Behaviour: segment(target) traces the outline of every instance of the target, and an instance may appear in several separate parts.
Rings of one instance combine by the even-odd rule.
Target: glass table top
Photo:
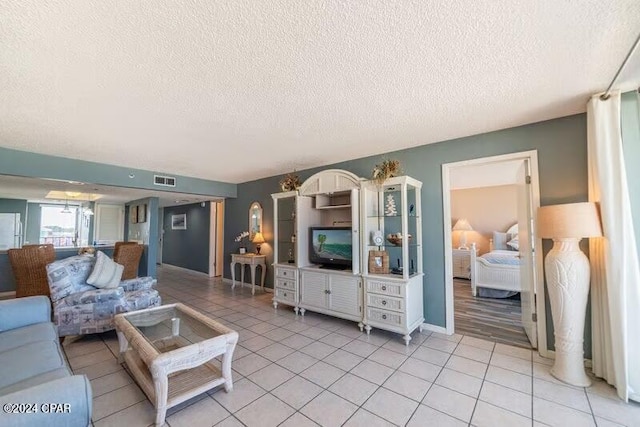
[[[193,310],[180,304],[149,310],[144,310],[127,314],[125,318],[158,352],[163,353],[223,335],[231,331],[226,327],[211,319],[204,321],[198,317],[198,313],[192,314]]]

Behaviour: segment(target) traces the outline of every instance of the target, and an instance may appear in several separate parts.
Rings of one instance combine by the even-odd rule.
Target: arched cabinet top
[[[301,186],[298,194],[307,196],[347,191],[360,187],[362,179],[350,172],[344,170],[334,169],[329,169],[317,173],[308,178]]]

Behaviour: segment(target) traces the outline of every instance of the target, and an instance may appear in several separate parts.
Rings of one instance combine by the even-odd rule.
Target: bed
[[[518,226],[516,223],[505,232],[507,233],[494,232],[494,238],[490,243],[490,252],[479,257],[476,255],[475,244],[473,244],[471,251],[471,278],[472,296],[477,296],[479,288],[510,292],[511,293],[499,292],[493,292],[489,295],[481,295],[491,297],[504,298],[521,291],[520,276],[520,262],[517,237],[518,235]]]

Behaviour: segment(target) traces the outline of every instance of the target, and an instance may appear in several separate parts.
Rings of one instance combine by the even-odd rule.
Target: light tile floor
[[[550,360],[543,359],[531,351],[466,336],[416,333],[407,348],[399,335],[373,329],[371,336],[361,333],[355,323],[309,312],[304,317],[296,316],[288,306],[273,310],[270,293],[251,295],[248,287],[233,290],[222,281],[165,267],[160,269],[158,287],[165,303],[181,301],[239,331],[240,339],[234,355],[234,389],[230,394],[216,388],[168,411],[167,424],[173,427],[182,426],[388,426],[397,425],[420,426],[640,426],[640,405],[624,403],[617,399],[613,388],[596,379],[590,388],[571,387],[557,381],[549,373]],[[64,347],[74,372],[88,375],[94,392],[94,426],[148,426],[154,422],[154,408],[117,360],[118,347],[115,332],[66,340]]]

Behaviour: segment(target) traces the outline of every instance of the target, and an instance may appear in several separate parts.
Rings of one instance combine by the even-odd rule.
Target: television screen
[[[309,257],[311,262],[324,265],[351,266],[352,260],[352,230],[348,227],[310,227],[310,253]]]

